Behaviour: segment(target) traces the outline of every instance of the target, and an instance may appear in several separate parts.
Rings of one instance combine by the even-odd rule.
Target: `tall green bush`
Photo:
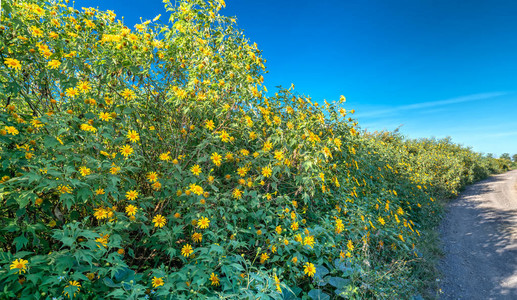
[[[372,135],[363,133],[340,102],[319,104],[286,88],[267,98],[263,82],[264,62],[255,44],[251,44],[236,27],[235,20],[218,14],[225,1],[183,0],[175,6],[166,1],[168,15],[128,28],[111,13],[89,8],[73,9],[60,2],[23,1],[2,2],[0,93],[3,108],[0,113],[0,156],[2,183],[0,187],[0,297],[30,299],[138,299],[272,298],[277,299],[344,297],[349,298],[404,298],[417,293],[418,279],[411,274],[423,258],[418,248],[420,230],[438,216],[437,197],[456,193],[464,185],[498,170],[493,162],[448,141],[410,141],[394,134]]]

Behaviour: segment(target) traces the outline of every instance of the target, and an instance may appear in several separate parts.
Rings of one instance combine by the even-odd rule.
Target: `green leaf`
[[[328,281],[328,283],[338,289],[341,289],[350,283],[350,280],[338,277],[330,277]]]
[[[31,192],[26,192],[20,195],[17,199],[18,205],[19,203],[20,208],[23,208],[32,201],[36,199],[37,197],[37,195],[30,191]]]
[[[82,200],[86,200],[93,194],[90,188],[89,187],[86,187],[79,189],[77,193],[77,199],[81,201]]]
[[[323,290],[318,289],[314,289],[310,291],[309,291],[308,295],[311,299],[316,300],[330,300],[330,296],[322,291]]]
[[[38,282],[39,281],[40,281],[42,277],[41,273],[37,274],[31,274],[27,275],[27,280],[31,281],[32,283],[36,285]]]
[[[18,251],[28,244],[28,242],[29,240],[23,235],[17,237],[13,240],[17,250]]]

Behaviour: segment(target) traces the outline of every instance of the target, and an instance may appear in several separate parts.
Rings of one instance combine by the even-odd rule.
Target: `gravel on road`
[[[496,175],[470,186],[457,198],[448,204],[444,218],[440,226],[440,234],[443,251],[445,255],[438,266],[444,277],[441,282],[442,293],[439,299],[517,299],[517,169],[503,174]]]

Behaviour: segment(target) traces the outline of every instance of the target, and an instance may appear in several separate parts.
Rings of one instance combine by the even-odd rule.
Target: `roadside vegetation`
[[[225,1],[184,0],[175,5],[165,2],[169,15],[128,28],[117,19],[114,12],[85,8],[70,8],[62,2],[22,1],[2,1],[0,87],[0,298],[43,299],[298,299],[408,299],[428,295],[434,279],[433,260],[437,256],[432,230],[440,218],[442,200],[456,196],[464,186],[505,169],[506,160],[484,156],[446,139],[407,139],[395,132],[368,133],[360,129],[342,95],[336,102],[318,103],[290,88],[269,95],[262,81],[266,63],[256,45],[245,38],[233,19],[218,14]]]

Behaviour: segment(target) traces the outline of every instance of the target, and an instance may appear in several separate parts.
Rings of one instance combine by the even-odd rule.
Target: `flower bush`
[[[420,232],[439,218],[439,199],[456,194],[463,186],[500,170],[498,160],[487,158],[446,140],[407,140],[395,133],[363,133],[343,105],[345,97],[336,102],[319,104],[291,89],[280,89],[271,97],[263,83],[264,61],[256,45],[250,43],[236,26],[234,19],[218,15],[225,1],[189,0],[174,5],[165,0],[168,15],[163,23],[159,16],[128,29],[112,12],[89,8],[73,9],[60,1],[50,2],[22,0],[2,3],[0,81],[2,108],[0,115],[0,202],[0,297],[30,299],[131,299],[145,297],[155,299],[256,298],[265,299],[330,298],[406,298],[418,292],[418,281],[413,272],[424,258],[418,249]]]

